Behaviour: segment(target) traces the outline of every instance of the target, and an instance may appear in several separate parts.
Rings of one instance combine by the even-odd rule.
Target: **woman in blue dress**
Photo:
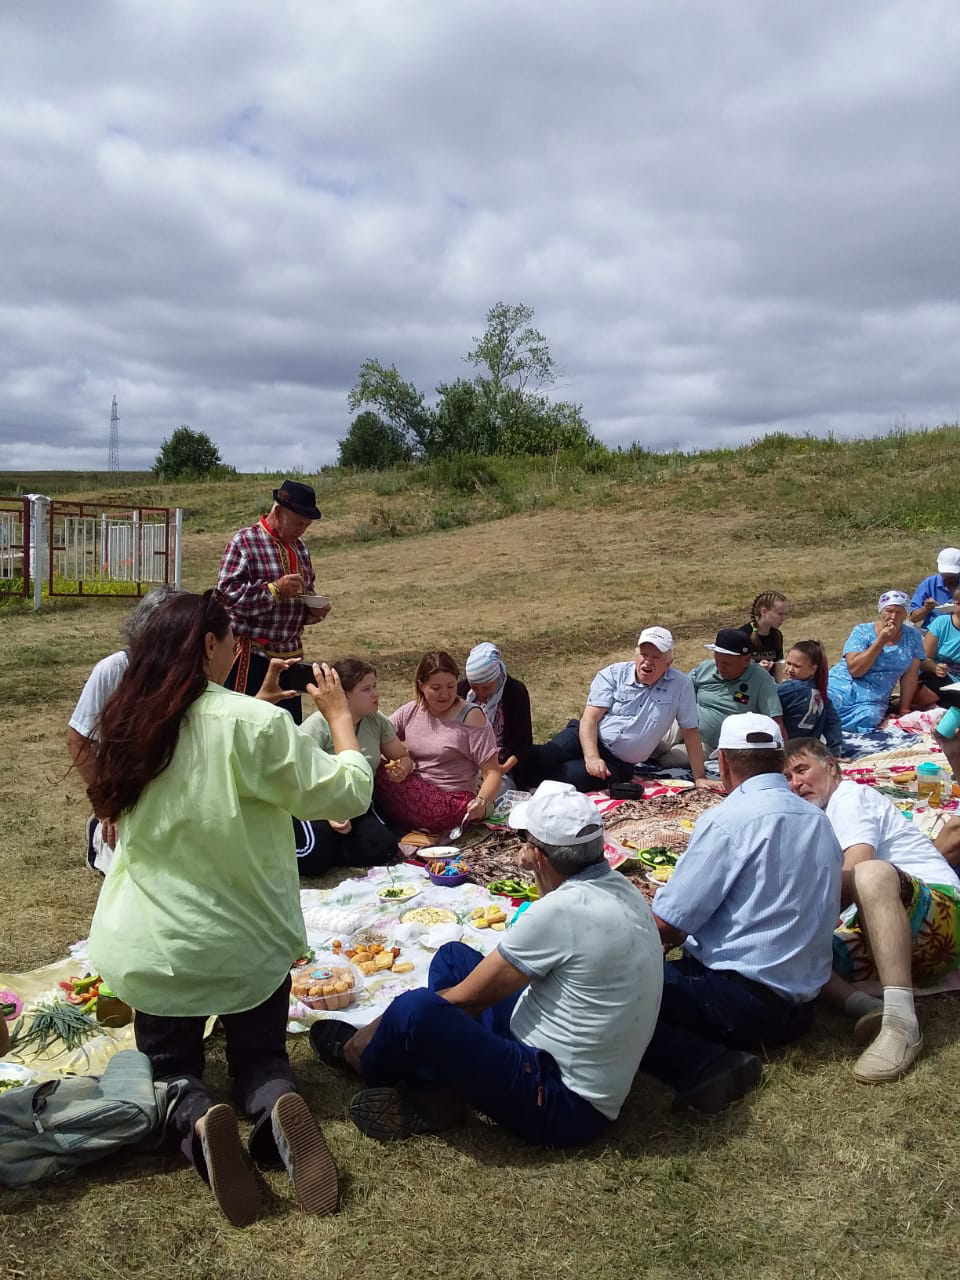
[[[914,627],[905,627],[909,601],[907,594],[898,590],[888,590],[879,598],[877,622],[856,624],[844,646],[843,657],[830,671],[828,681],[829,696],[839,714],[843,730],[850,732],[868,732],[878,727],[887,714],[890,697],[899,681],[901,714],[908,712],[917,698],[920,662],[925,658],[922,633]]]

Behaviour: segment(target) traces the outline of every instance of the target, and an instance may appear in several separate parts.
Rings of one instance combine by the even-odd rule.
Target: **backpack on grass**
[[[149,1059],[137,1050],[122,1050],[109,1060],[101,1076],[75,1076],[17,1087],[0,1093],[0,1187],[17,1188],[66,1175],[121,1148],[132,1146],[156,1147],[162,1139],[167,1115],[178,1093],[177,1084],[154,1083]]]

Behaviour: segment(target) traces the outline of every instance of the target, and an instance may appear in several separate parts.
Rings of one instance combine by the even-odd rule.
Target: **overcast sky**
[[[436,382],[470,374],[462,359],[497,300],[530,304],[563,374],[553,394],[577,402],[606,442],[692,447],[747,441],[770,430],[863,433],[956,420],[960,411],[960,155],[957,121],[960,7],[955,1],[611,0],[270,0],[29,2],[0,8],[0,468],[106,467],[111,396],[119,397],[121,467],[150,466],[161,440],[182,422],[207,432],[239,470],[273,470],[331,462],[349,421],[345,398],[365,357],[392,364],[432,398]]]

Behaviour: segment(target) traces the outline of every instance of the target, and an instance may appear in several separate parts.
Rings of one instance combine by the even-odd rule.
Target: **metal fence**
[[[123,506],[119,504],[65,502],[31,494],[27,498],[0,499],[0,595],[29,595],[32,587],[36,608],[44,591],[49,597],[104,596],[139,596],[155,584],[180,585],[182,526],[182,512],[178,509]]]
[[[0,596],[27,596],[30,590],[30,572],[31,550],[30,529],[31,523],[29,498],[0,498]]]

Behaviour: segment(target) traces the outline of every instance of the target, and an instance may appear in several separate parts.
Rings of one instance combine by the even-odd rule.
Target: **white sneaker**
[[[861,1055],[854,1067],[853,1074],[858,1081],[864,1083],[882,1083],[895,1081],[901,1078],[922,1052],[923,1038],[922,1033],[915,1042],[911,1043],[906,1032],[897,1026],[884,1026],[876,1038]]]

